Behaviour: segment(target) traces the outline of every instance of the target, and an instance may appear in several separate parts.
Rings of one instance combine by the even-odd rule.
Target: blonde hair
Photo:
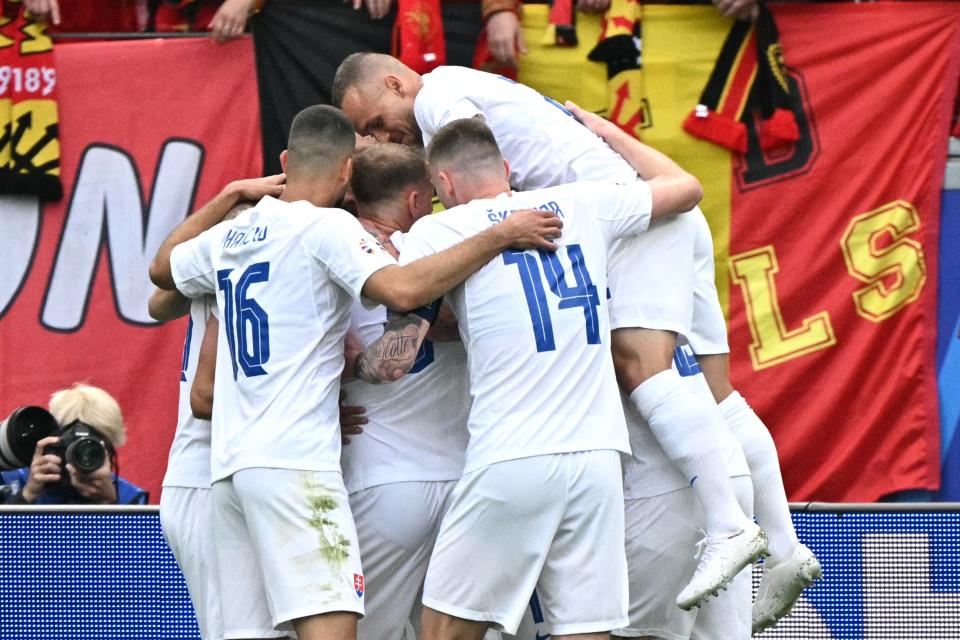
[[[77,382],[71,388],[58,391],[52,394],[49,404],[49,410],[60,425],[64,427],[77,419],[100,431],[109,438],[116,448],[125,443],[125,427],[119,405],[111,395],[102,389]]]

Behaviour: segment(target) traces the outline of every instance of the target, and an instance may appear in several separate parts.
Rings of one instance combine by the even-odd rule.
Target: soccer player
[[[643,638],[659,640],[716,639],[747,640],[751,637],[751,572],[743,571],[733,579],[726,590],[697,609],[685,611],[673,606],[674,595],[694,568],[696,560],[688,548],[702,543],[704,521],[703,510],[683,476],[667,456],[636,409],[626,400],[623,405],[629,429],[632,455],[623,457],[627,560],[630,586],[629,624],[613,632],[614,638]],[[752,490],[747,463],[740,445],[727,427],[717,435],[740,504],[747,514],[752,512]],[[674,368],[695,393],[709,396],[711,392],[688,344],[675,349]],[[538,595],[534,595],[516,636],[518,640],[543,639],[544,621]]]
[[[657,225],[653,231],[615,246],[610,261],[612,347],[619,383],[650,425],[663,448],[688,478],[706,511],[709,552],[677,602],[688,609],[719,590],[723,584],[764,551],[766,538],[740,507],[712,435],[724,421],[715,404],[692,394],[670,367],[678,334],[690,340],[718,400],[728,386],[726,328],[714,286],[712,240],[703,214],[696,208],[691,214]],[[334,83],[334,101],[342,105],[361,133],[408,144],[425,143],[440,126],[454,119],[484,116],[511,163],[511,185],[527,189],[587,179],[614,181],[636,180],[636,171],[621,157],[578,124],[562,106],[528,88],[497,76],[462,68],[442,67],[422,77],[387,56],[356,54],[343,60]],[[762,522],[774,529],[776,562],[799,550],[807,560],[813,555],[796,541],[781,484],[774,448],[744,446],[757,455],[758,511]],[[729,398],[741,411],[726,411],[727,416],[753,414],[737,393]],[[796,585],[806,585],[801,572],[791,572]],[[758,507],[768,495],[773,502],[770,509]],[[752,429],[762,425],[754,415]]]
[[[696,559],[688,550],[702,539],[705,520],[703,509],[683,475],[667,456],[638,411],[628,400],[623,405],[629,429],[632,455],[623,459],[627,558],[630,586],[630,623],[613,632],[617,638],[653,638],[665,640],[682,640],[704,638],[731,640],[748,640],[751,636],[751,571],[742,571],[729,583],[728,589],[697,609],[683,610],[673,605],[674,596],[683,586],[687,576],[695,569]],[[752,512],[753,497],[749,469],[740,444],[724,424],[715,435],[739,503],[749,516]],[[674,366],[678,374],[693,392],[709,399],[711,393],[689,344],[675,348]]]
[[[581,183],[527,192],[510,192],[509,171],[490,129],[479,119],[460,119],[444,127],[427,147],[431,177],[447,212],[418,220],[405,239],[400,262],[421,259],[510,220],[517,208],[534,207],[555,212],[565,220],[558,253],[505,251],[448,294],[467,350],[472,401],[465,469],[440,529],[424,586],[423,640],[480,639],[489,625],[513,634],[536,585],[552,635],[574,638],[602,638],[627,622],[622,483],[618,452],[628,452],[628,440],[616,388],[609,348],[609,324],[606,312],[606,259],[609,245],[618,238],[644,232],[651,220],[689,209],[700,196],[699,184],[665,157],[649,155],[650,166],[658,169],[649,182],[633,181],[629,184]],[[370,381],[389,379],[412,364],[429,326],[426,320],[410,317],[388,321],[384,335],[358,358],[354,374]]]
[[[366,581],[365,614],[356,627],[358,640],[401,640],[407,620],[419,627],[419,597],[442,516],[446,510],[454,486],[462,474],[467,438],[467,420],[470,404],[467,386],[466,355],[454,322],[452,335],[436,336],[437,324],[422,347],[415,367],[393,385],[377,385],[359,379],[343,385],[349,404],[365,407],[363,434],[353,438],[341,454],[343,475],[356,525]],[[360,222],[391,254],[402,248],[404,236],[417,219],[432,212],[433,189],[422,152],[407,146],[379,143],[355,156],[351,183]],[[351,329],[366,347],[382,335],[388,312],[382,305],[369,310],[354,302]]]
[[[748,462],[753,488],[753,511],[769,536],[769,556],[765,562],[763,576],[752,610],[752,632],[756,634],[773,625],[789,612],[798,599],[803,589],[822,577],[821,565],[809,548],[799,542],[790,515],[775,444],[769,431],[743,398],[731,385],[727,376],[728,352],[724,351],[705,357],[697,354],[698,364],[705,374],[711,369],[714,375],[704,376],[729,430],[737,439]],[[627,158],[633,139],[609,122],[568,102],[569,107],[586,126]],[[695,293],[699,296],[712,287],[714,282],[712,245],[705,245],[709,237],[698,236],[698,241],[705,246],[697,254]]]
[[[218,594],[210,511],[210,422],[193,417],[190,405],[190,394],[201,344],[210,314],[217,302],[211,295],[190,301],[177,292],[157,289],[151,297],[148,306],[151,317],[164,322],[189,314],[180,373],[180,390],[177,425],[169,456],[160,503],[160,520],[163,533],[184,576],[195,612],[201,636],[204,640],[219,640],[223,635]],[[174,229],[162,245],[155,260],[169,262],[169,251],[180,242],[190,239],[222,220],[231,218],[250,206],[249,200],[257,200],[266,195],[281,195],[283,188],[283,175],[232,182],[207,204]]]
[[[356,134],[344,114],[330,107],[316,106],[300,111],[291,128],[289,145],[282,158],[287,180],[281,199],[265,198],[230,224],[207,231],[172,249],[169,272],[154,274],[161,289],[175,286],[188,298],[216,293],[220,320],[212,428],[212,505],[223,619],[227,637],[281,635],[280,627],[290,622],[301,640],[354,638],[358,613],[362,615],[364,584],[354,526],[340,472],[340,439],[337,402],[350,300],[366,299],[405,311],[434,300],[509,246],[551,248],[562,224],[555,215],[524,211],[511,225],[491,230],[443,253],[400,267],[348,213],[331,207],[343,196],[350,172]]]

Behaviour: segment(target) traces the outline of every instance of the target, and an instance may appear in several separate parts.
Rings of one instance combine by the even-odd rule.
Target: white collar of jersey
[[[269,195],[265,195],[261,199],[255,206],[255,208],[263,211],[276,210],[280,210],[294,203],[288,203],[277,199]]]

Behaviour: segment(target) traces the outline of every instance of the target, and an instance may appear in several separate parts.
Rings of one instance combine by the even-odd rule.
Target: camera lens
[[[66,458],[67,462],[73,465],[77,470],[85,472],[90,472],[100,468],[104,463],[106,459],[106,451],[100,440],[92,437],[81,437],[71,444],[66,451]]]
[[[0,469],[12,469],[28,466],[33,456],[34,450],[38,441],[47,436],[54,435],[59,431],[59,427],[51,414],[41,407],[28,406],[15,409],[8,418],[0,423]]]

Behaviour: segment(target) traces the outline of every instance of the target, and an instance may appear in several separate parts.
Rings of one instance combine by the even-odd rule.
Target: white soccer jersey
[[[434,342],[428,339],[424,343],[411,371],[393,384],[375,385],[358,379],[344,385],[349,405],[365,407],[368,421],[362,435],[352,438],[350,445],[342,449],[341,460],[345,485],[350,493],[378,485],[401,482],[457,480],[461,477],[468,437],[467,422],[470,407],[465,350],[461,342]],[[387,310],[382,305],[370,310],[354,303],[350,326],[366,347],[380,337],[387,318]],[[390,239],[398,250],[402,251],[404,235],[397,232]]]
[[[210,488],[211,425],[209,421],[194,418],[190,404],[190,394],[197,368],[199,353],[211,309],[216,307],[216,299],[212,296],[205,296],[191,300],[188,325],[185,338],[181,365],[177,427],[169,454],[166,473],[162,483],[162,487]]]
[[[213,416],[212,482],[245,468],[260,467],[316,471],[339,471],[340,441],[338,401],[339,379],[343,366],[343,339],[349,323],[350,299],[360,300],[362,285],[372,273],[395,262],[349,213],[338,209],[321,209],[304,202],[287,203],[267,197],[229,223],[220,225],[175,248],[171,256],[172,273],[179,290],[190,298],[216,292],[220,318]]]
[[[629,398],[622,397],[630,438],[632,455],[623,457],[624,499],[636,499],[652,497],[688,487],[689,480],[670,459],[657,441],[648,425]],[[714,403],[714,398],[690,346],[685,345],[675,348],[674,367],[694,392]],[[715,436],[730,477],[751,475],[741,446],[731,431],[725,427],[712,436]]]
[[[465,473],[495,462],[543,454],[609,449],[629,451],[609,348],[609,326],[606,307],[606,256],[612,239],[645,231],[649,223],[652,197],[646,183],[634,182],[628,185],[581,183],[528,192],[503,194],[493,199],[476,201],[418,221],[407,236],[401,259],[405,263],[445,249],[501,221],[515,210],[530,208],[554,211],[565,223],[557,252],[507,250],[448,294],[467,350],[472,401]]]
[[[510,184],[516,189],[524,191],[586,180],[626,182],[636,179],[636,171],[601,139],[579,123],[562,105],[528,87],[501,76],[462,67],[448,66],[438,68],[423,76],[423,86],[415,99],[415,116],[426,145],[442,126],[453,120],[481,115],[492,131],[505,158],[510,161]]]

